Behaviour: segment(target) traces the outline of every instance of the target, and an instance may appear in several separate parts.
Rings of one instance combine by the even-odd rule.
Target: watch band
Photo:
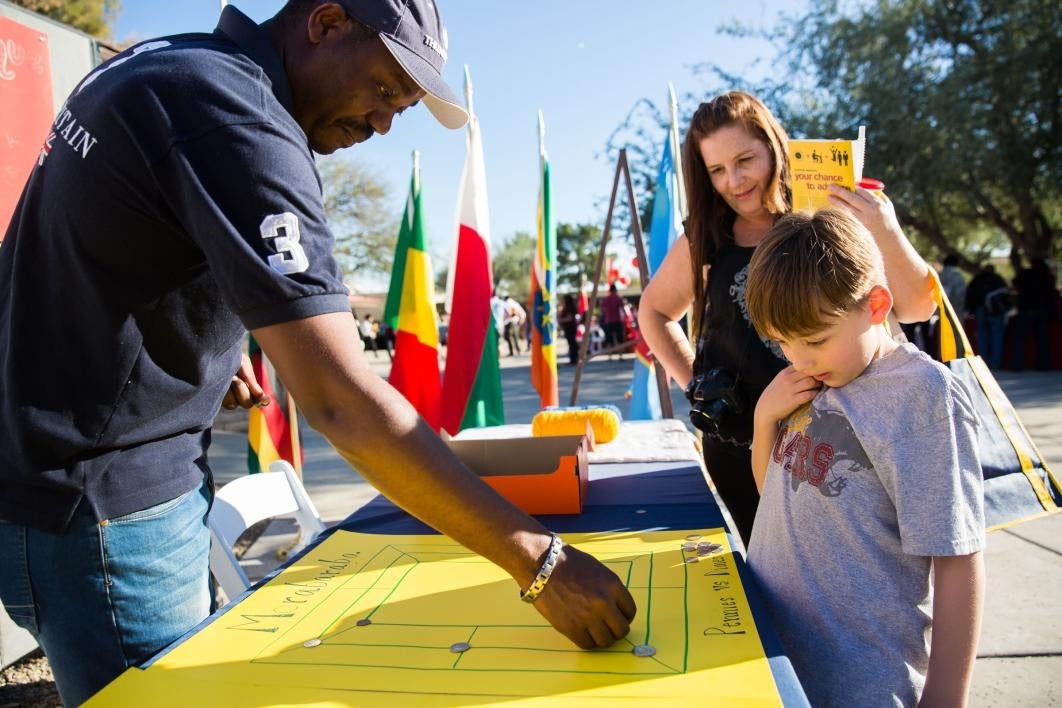
[[[564,544],[560,537],[556,534],[552,534],[551,542],[544,561],[535,578],[527,589],[520,592],[520,599],[525,602],[533,603],[547,584],[559,558],[560,552]]]

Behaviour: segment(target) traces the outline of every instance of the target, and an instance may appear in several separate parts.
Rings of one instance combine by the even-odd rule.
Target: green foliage
[[[766,38],[777,49],[769,77],[753,85],[709,62],[697,67],[710,89],[679,101],[683,132],[696,105],[706,97],[731,89],[745,89],[765,100],[792,137],[854,137],[860,124],[868,126],[866,175],[883,179],[905,228],[926,258],[956,253],[970,270],[991,251],[1008,246],[1023,257],[1058,257],[1062,210],[1062,63],[1058,39],[1062,34],[1062,5],[1055,0],[882,0],[842,3],[836,0],[810,0],[802,14],[786,17],[767,30],[730,25],[727,35]],[[642,184],[651,173],[641,164],[658,151],[664,111],[651,102],[633,112],[613,136],[629,136],[644,157],[632,160],[632,171],[643,171]]]
[[[557,241],[557,278],[560,291],[578,291],[584,282],[592,282],[595,273],[602,236],[602,228],[592,224],[574,224],[562,223],[557,225],[556,233]]]
[[[887,0],[854,5],[822,0],[795,22],[783,23],[766,34],[779,50],[780,76],[802,76],[807,85],[795,90],[788,78],[767,81],[757,91],[768,96],[791,135],[813,137],[853,136],[859,123],[868,125],[867,174],[883,178],[905,224],[941,254],[956,251],[979,260],[990,247],[1004,243],[1028,257],[1049,256],[1056,252],[1062,191],[1062,71],[1057,39],[1062,29],[1062,6],[1049,0]]]
[[[647,231],[652,213],[652,205],[663,147],[669,125],[669,114],[666,104],[657,105],[648,99],[643,98],[636,102],[621,125],[614,130],[607,140],[605,153],[611,160],[610,165],[614,171],[621,149],[627,149],[627,159],[638,207],[640,222],[643,232]],[[622,177],[617,194],[614,218],[610,240],[617,236],[633,244],[630,217],[630,210],[625,186]],[[601,205],[603,214],[609,205],[606,200]]]
[[[493,272],[495,286],[499,292],[508,294],[521,303],[526,303],[530,293],[530,270],[536,246],[536,237],[526,232],[521,231],[516,233],[493,254]]]
[[[111,35],[111,28],[121,9],[121,0],[12,0],[15,4],[76,28],[100,39],[109,39]]]
[[[388,213],[386,203],[390,190],[376,173],[359,163],[340,157],[320,159],[318,165],[322,178],[325,211],[336,242],[334,254],[345,277],[382,275],[391,271],[399,228],[398,215]]]
[[[577,291],[583,282],[591,282],[595,270],[602,235],[601,228],[592,224],[579,224],[559,223],[556,227],[556,265],[558,292]],[[525,302],[530,294],[530,270],[536,246],[536,237],[526,232],[517,232],[493,254],[494,282],[499,292],[509,294],[520,302]]]
[[[432,258],[433,262],[433,268],[435,272],[435,278],[434,283],[435,291],[438,296],[442,296],[447,293],[449,265],[445,259],[433,254]]]

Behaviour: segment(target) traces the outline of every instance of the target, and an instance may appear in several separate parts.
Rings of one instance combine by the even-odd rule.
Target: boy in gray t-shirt
[[[975,658],[982,611],[984,526],[982,476],[976,450],[976,419],[967,392],[950,371],[910,345],[897,344],[883,325],[893,301],[884,279],[880,253],[865,228],[845,213],[825,209],[814,214],[794,214],[781,218],[757,248],[750,265],[746,296],[751,320],[761,334],[777,340],[790,363],[769,385],[756,403],[752,466],[762,496],[748,550],[748,564],[761,586],[780,637],[811,702],[815,706],[893,706],[965,704]]]

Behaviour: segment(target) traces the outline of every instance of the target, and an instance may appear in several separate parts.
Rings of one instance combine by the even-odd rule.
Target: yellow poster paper
[[[815,210],[832,206],[827,198],[829,184],[836,184],[853,191],[862,174],[865,140],[862,125],[857,140],[789,140],[788,150],[792,179],[793,210]]]
[[[569,705],[627,700],[643,705],[777,706],[781,704],[723,529],[712,530],[565,535],[565,540],[600,559],[623,579],[639,606],[629,636],[605,651],[581,651],[547,624],[532,605],[518,601],[516,584],[501,569],[443,536],[368,535],[338,531],[283,572],[143,670],[132,668],[89,701],[88,706],[169,705],[386,705],[390,707],[455,705]]]

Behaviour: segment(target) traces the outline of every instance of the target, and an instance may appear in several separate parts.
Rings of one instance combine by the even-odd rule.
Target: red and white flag
[[[466,97],[470,119],[467,128],[467,153],[460,186],[457,218],[459,225],[452,264],[448,276],[448,309],[451,314],[447,334],[447,355],[441,398],[440,426],[452,435],[466,427],[481,427],[504,424],[504,416],[498,356],[497,335],[490,306],[493,284],[484,160],[478,120],[473,111],[470,78],[466,67]]]

